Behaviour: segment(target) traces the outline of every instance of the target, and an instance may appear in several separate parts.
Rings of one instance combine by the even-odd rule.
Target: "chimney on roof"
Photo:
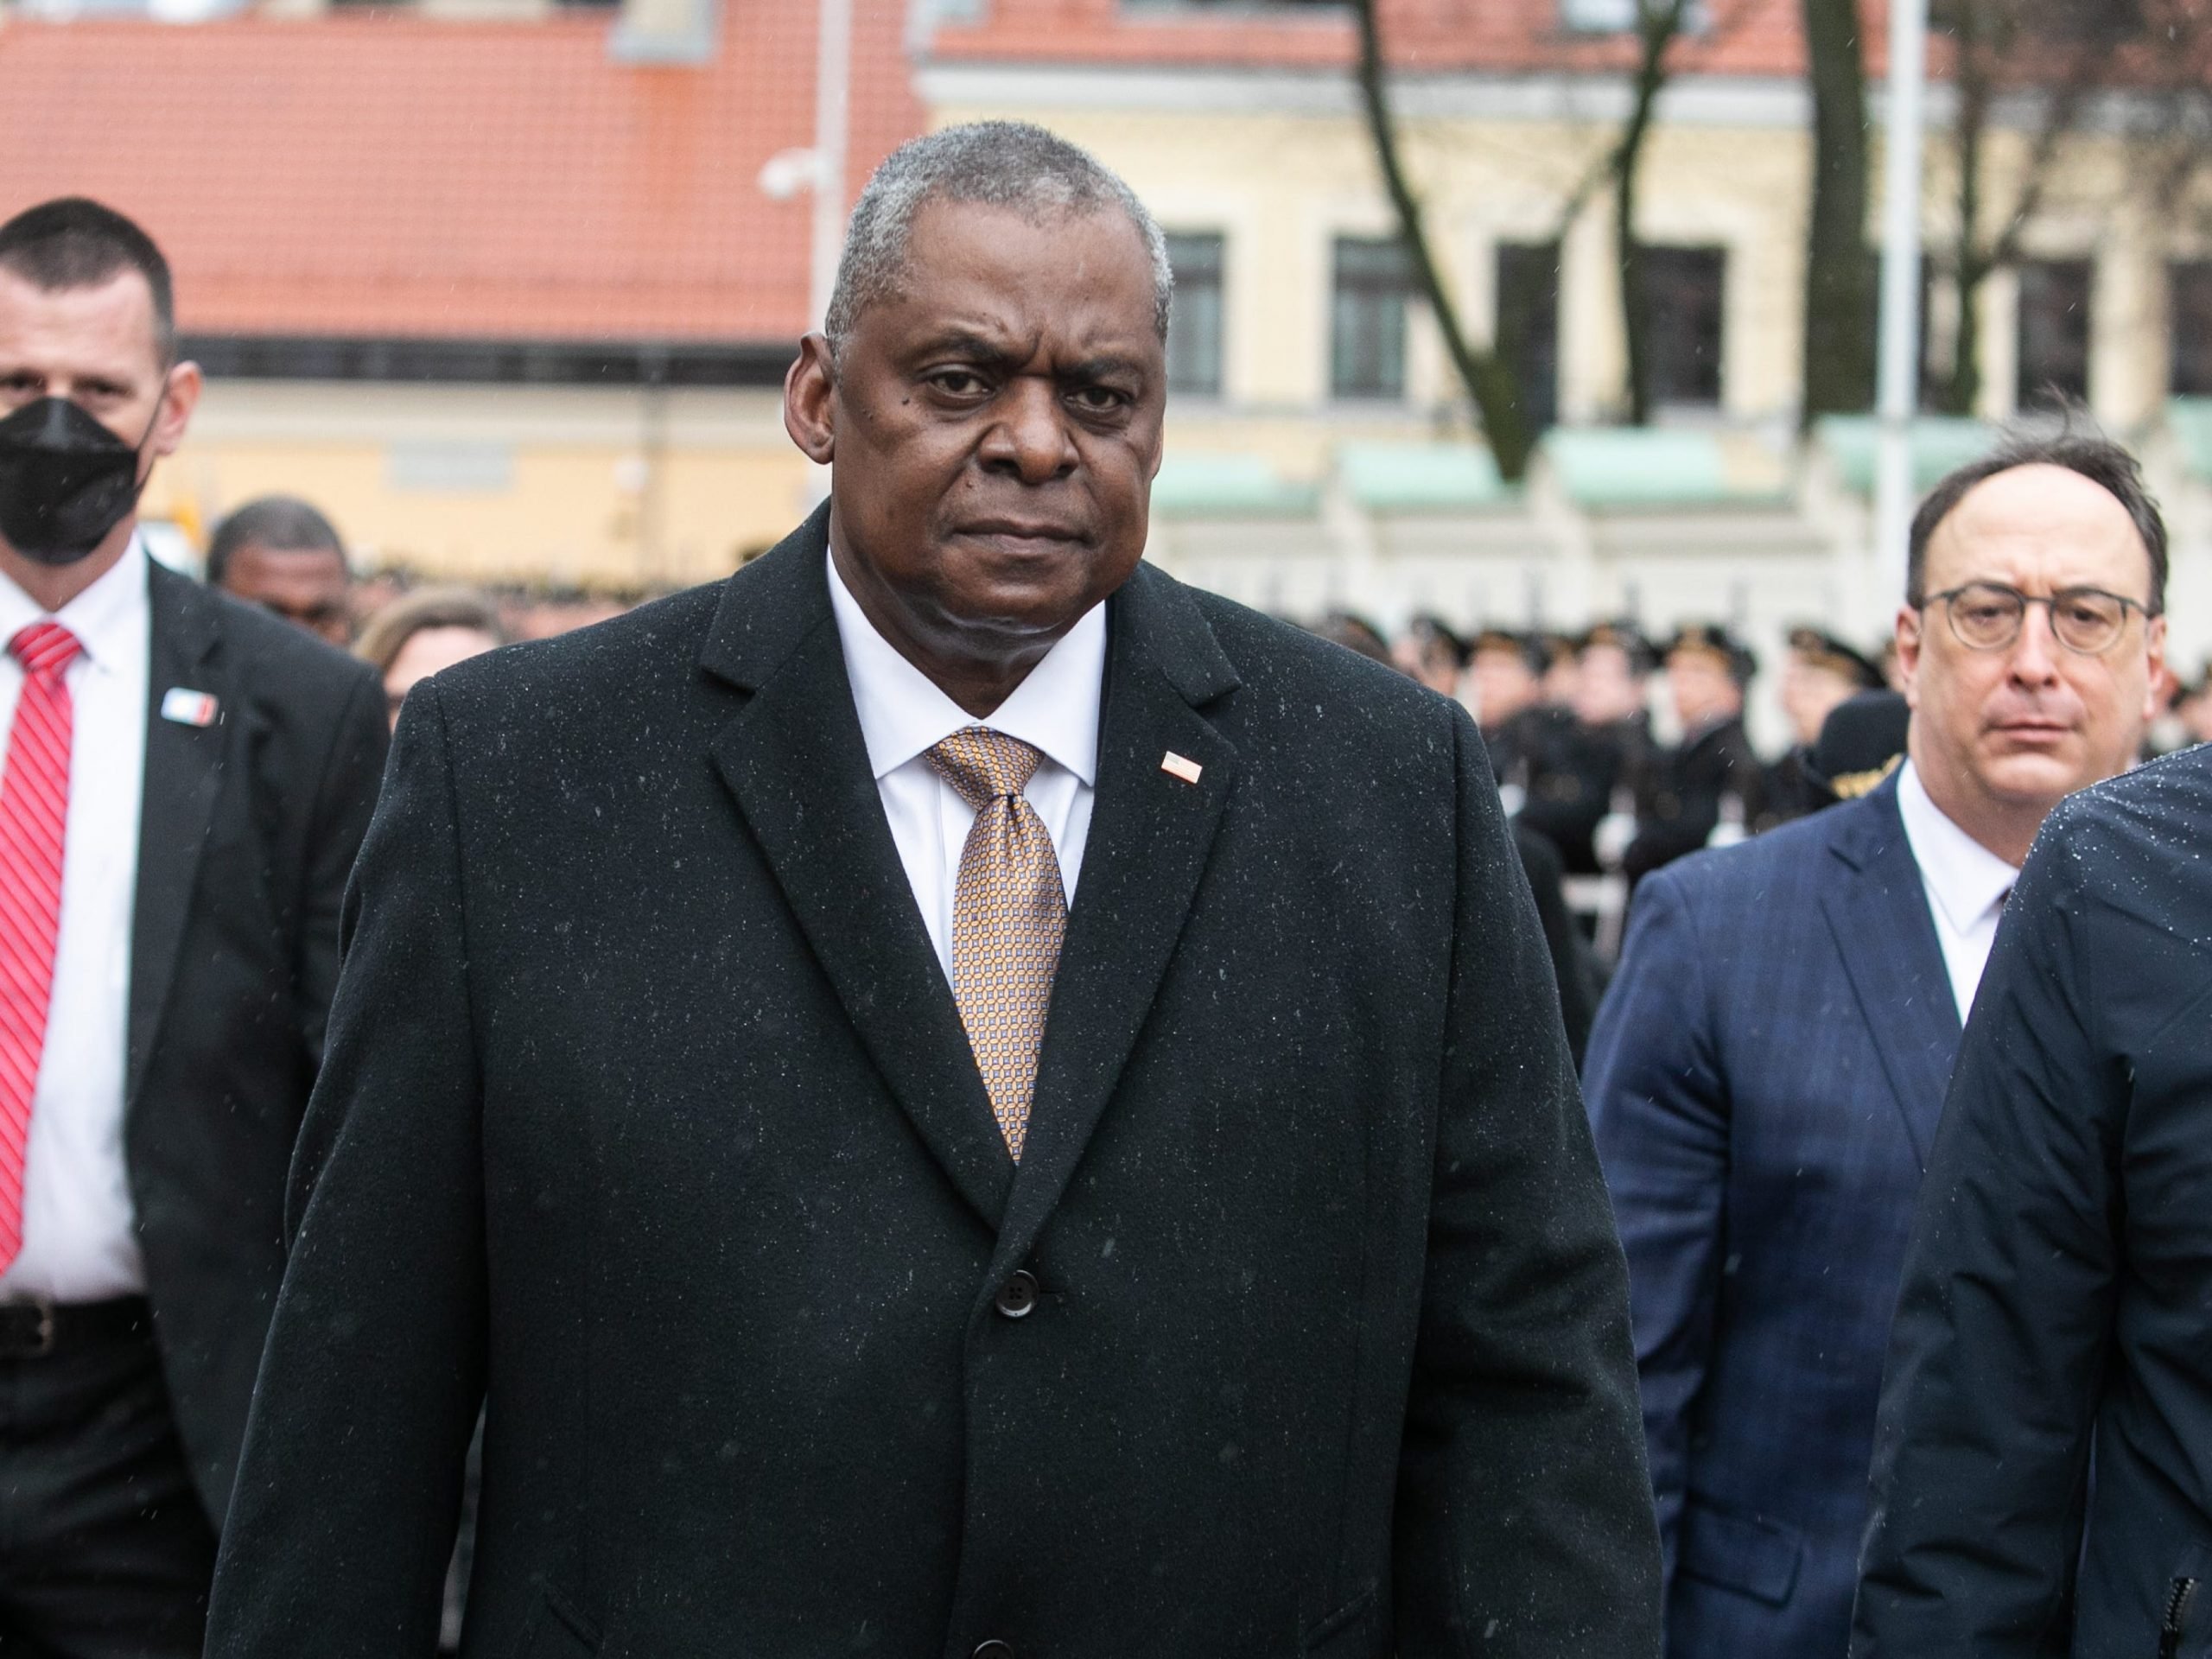
[[[698,65],[710,60],[715,48],[717,0],[620,0],[620,16],[609,35],[609,51],[617,60],[642,65]]]

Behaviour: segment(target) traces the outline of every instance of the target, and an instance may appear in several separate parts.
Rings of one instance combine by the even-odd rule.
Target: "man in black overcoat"
[[[216,1592],[209,1652],[230,1659],[429,1655],[466,1442],[486,1399],[481,1522],[462,1651],[477,1656],[948,1655],[960,1659],[1656,1654],[1657,1546],[1641,1453],[1622,1262],[1584,1124],[1540,935],[1477,734],[1457,708],[1382,667],[1140,566],[1148,482],[1160,456],[1167,278],[1156,227],[1118,179],[1039,129],[990,124],[918,139],[885,162],[856,208],[826,335],[809,335],[786,385],[787,426],[833,475],[827,508],[734,578],[576,635],[458,666],[416,689],[357,879],[331,1053],[297,1162],[294,1243]]]

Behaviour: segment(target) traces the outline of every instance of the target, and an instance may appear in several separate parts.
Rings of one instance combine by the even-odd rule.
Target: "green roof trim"
[[[1319,498],[1319,486],[1284,480],[1265,457],[1248,454],[1192,454],[1166,459],[1152,486],[1151,504],[1154,512],[1167,518],[1307,518],[1317,514]]]
[[[2199,481],[2212,481],[2212,397],[2181,396],[2170,398],[2166,406],[2166,419],[2190,477]]]
[[[1593,511],[1679,506],[1764,505],[1780,499],[1771,492],[1752,491],[1731,484],[1719,435],[1704,431],[1621,428],[1553,430],[1540,446],[1567,497],[1578,506]]]
[[[1490,450],[1468,445],[1346,443],[1338,448],[1338,470],[1351,495],[1363,509],[1388,512],[1443,512],[1496,507],[1517,500],[1520,492],[1503,480]]]
[[[1920,416],[1910,423],[1909,436],[1912,462],[1912,488],[1916,493],[1928,490],[1951,471],[1985,454],[1996,442],[1997,430],[1986,423],[1958,417]],[[1815,438],[1832,457],[1844,486],[1857,494],[1872,496],[1875,487],[1879,424],[1872,416],[1829,416],[1815,422]]]

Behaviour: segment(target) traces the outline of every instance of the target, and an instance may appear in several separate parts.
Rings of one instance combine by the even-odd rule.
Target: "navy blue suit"
[[[1840,1659],[1846,1651],[1882,1364],[1918,1188],[1961,1030],[1919,869],[1904,836],[1894,779],[1872,793],[1728,849],[1700,854],[1649,875],[1640,886],[1622,963],[1593,1030],[1585,1088],[1628,1260],[1646,1434],[1666,1556],[1669,1659]]]

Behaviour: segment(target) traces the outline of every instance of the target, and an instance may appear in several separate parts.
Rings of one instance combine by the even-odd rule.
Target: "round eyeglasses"
[[[1953,632],[1961,644],[1977,652],[2008,649],[2019,637],[2028,607],[2037,605],[2048,607],[2052,632],[2063,646],[2078,654],[2097,656],[2110,651],[2125,632],[2130,610],[2149,614],[2147,607],[2139,601],[2089,587],[2069,588],[2049,596],[2029,595],[2004,584],[1980,581],[1925,596],[1918,608],[1942,602],[1945,605]]]

